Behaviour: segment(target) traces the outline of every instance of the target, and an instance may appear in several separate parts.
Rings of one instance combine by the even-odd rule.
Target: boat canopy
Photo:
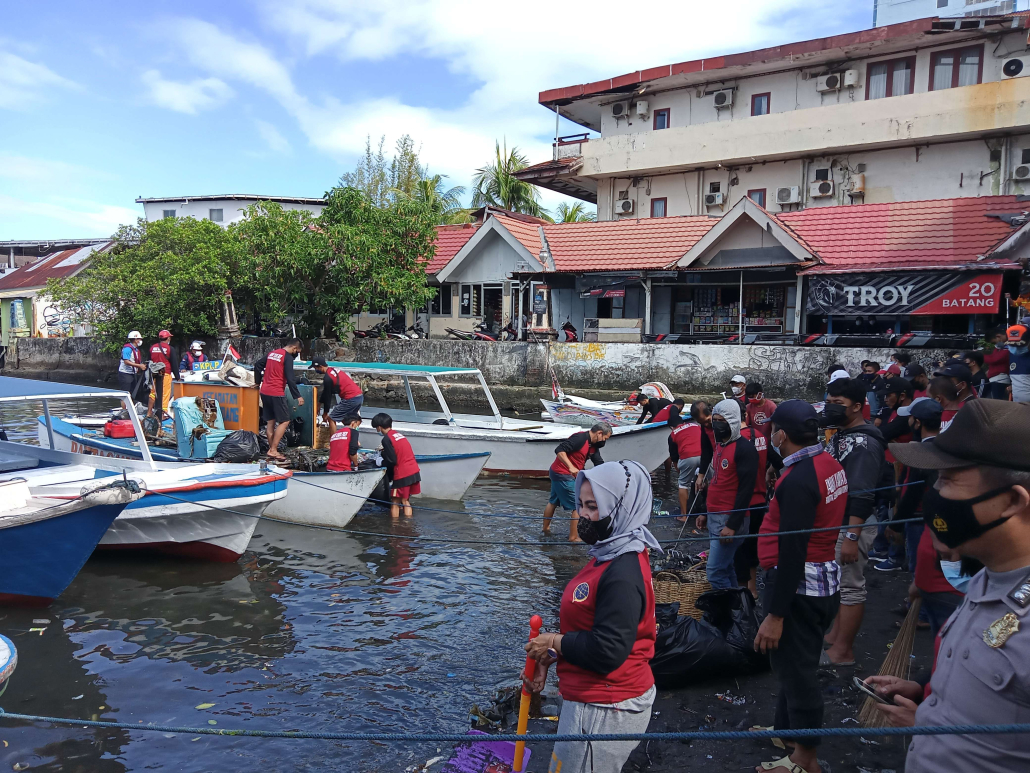
[[[474,368],[459,368],[439,366],[423,366],[406,364],[386,363],[368,363],[333,361],[328,361],[328,365],[345,371],[398,376],[421,377],[449,375],[458,375],[475,376],[481,372]],[[311,361],[295,361],[295,368],[311,368]]]

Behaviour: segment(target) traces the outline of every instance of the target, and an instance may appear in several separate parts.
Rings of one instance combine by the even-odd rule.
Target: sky
[[[537,103],[539,91],[597,80],[648,67],[863,29],[872,25],[872,3],[819,0],[677,0],[646,3],[606,0],[577,4],[524,0],[517,3],[450,0],[237,0],[140,3],[0,0],[0,227],[0,240],[102,237],[143,214],[135,198],[235,193],[319,197],[355,165],[368,137],[385,136],[388,149],[402,133],[412,135],[430,172],[447,175],[447,184],[469,186],[474,170],[490,161],[496,139],[518,147],[533,164],[550,158],[555,115]],[[542,203],[551,209],[565,197],[543,190]],[[562,135],[584,130],[562,119]]]

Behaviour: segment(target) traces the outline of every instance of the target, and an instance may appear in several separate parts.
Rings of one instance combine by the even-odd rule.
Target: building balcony
[[[580,190],[593,181],[595,199],[597,178],[681,172],[705,167],[742,165],[758,162],[831,155],[1030,132],[1030,78],[1017,78],[977,85],[876,100],[867,100],[719,122],[598,138],[579,144],[581,156],[572,165],[559,156],[563,148],[555,146],[555,160],[524,171],[548,166],[542,182],[520,173],[520,178],[555,189],[554,183],[573,180]]]

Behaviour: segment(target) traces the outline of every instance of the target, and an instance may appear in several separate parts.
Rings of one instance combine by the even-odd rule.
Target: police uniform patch
[[[583,602],[589,597],[590,591],[590,585],[586,582],[582,582],[574,588],[573,597],[573,602]]]
[[[990,627],[983,632],[983,639],[986,644],[993,648],[999,648],[1003,647],[1012,634],[1019,631],[1020,625],[1018,618],[1012,613],[1008,613],[1001,618],[992,623]]]
[[[1016,585],[1008,595],[1009,598],[1022,608],[1027,608],[1030,604],[1030,574],[1026,574]]]
[[[729,465],[729,462],[727,458],[723,458],[721,461],[721,468],[723,469],[727,469]]]

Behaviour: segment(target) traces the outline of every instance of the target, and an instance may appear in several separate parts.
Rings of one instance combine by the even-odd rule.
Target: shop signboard
[[[999,312],[1002,277],[1000,273],[922,271],[918,272],[815,275],[810,278],[806,308],[807,314],[836,315],[932,315],[955,314],[993,314]]]

